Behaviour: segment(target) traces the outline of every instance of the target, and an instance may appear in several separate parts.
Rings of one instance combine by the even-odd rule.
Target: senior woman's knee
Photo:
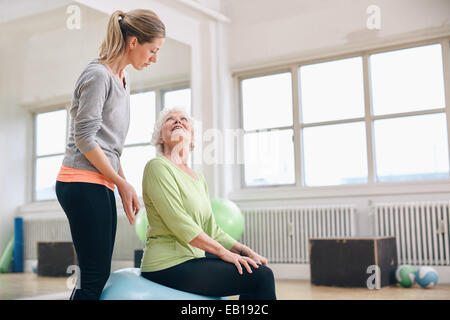
[[[254,268],[253,271],[254,274],[256,279],[254,280],[256,281],[260,284],[264,284],[271,285],[274,283],[274,276],[273,272],[269,267],[262,265],[258,264],[259,268]]]

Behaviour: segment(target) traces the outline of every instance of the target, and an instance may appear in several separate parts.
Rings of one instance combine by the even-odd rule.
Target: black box
[[[68,277],[72,273],[67,273],[68,267],[72,265],[77,265],[77,259],[75,250],[72,242],[37,242],[37,255],[38,257],[37,274],[41,276],[64,277]]]
[[[134,251],[134,267],[136,268],[140,268],[141,264],[141,262],[143,255],[143,249],[139,249]]]
[[[397,259],[396,242],[395,237],[366,237],[362,238],[350,237],[346,238],[325,238],[309,239],[309,248],[311,275],[311,283],[315,285],[347,287],[369,287],[367,283],[378,284],[375,280],[375,266],[379,266],[379,287],[396,284],[395,273],[397,266]]]

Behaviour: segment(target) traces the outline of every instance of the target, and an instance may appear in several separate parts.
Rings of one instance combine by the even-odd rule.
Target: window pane
[[[299,72],[300,79],[302,118],[304,123],[310,123],[344,119],[360,117],[364,116],[364,95],[362,57],[352,58],[315,64],[300,67]]]
[[[144,143],[150,141],[155,121],[155,93],[152,91],[131,95],[130,100],[130,122],[129,131],[124,144]]]
[[[284,184],[295,184],[295,174],[293,136],[293,130],[278,130],[269,132],[253,133],[244,134],[245,176],[245,185],[250,186],[275,185]]]
[[[189,88],[185,89],[169,91],[164,92],[164,108],[168,107],[168,108],[176,106],[180,106],[184,107],[189,114],[191,114],[191,90],[192,89]]]
[[[121,163],[125,176],[127,180],[135,189],[138,196],[141,197],[142,195],[142,181],[144,169],[148,161],[155,157],[156,153],[155,148],[151,146],[139,146],[137,147],[128,147],[124,148],[123,153],[121,157]]]
[[[66,119],[67,113],[65,109],[56,111],[36,114],[36,152],[37,156],[59,153],[64,153],[66,140]]]
[[[378,181],[396,181],[419,180],[448,178],[449,165],[448,152],[446,119],[444,114],[427,115],[383,120],[374,121],[377,176]]]
[[[318,186],[347,184],[366,183],[368,174],[365,129],[364,122],[313,127],[303,129],[304,153],[305,184],[308,186]]]
[[[440,44],[431,45],[376,54],[370,56],[373,109],[375,115],[396,113],[430,109],[444,107],[444,90],[442,57]]]
[[[279,74],[249,79],[243,80],[241,84],[242,88],[243,122],[243,126],[244,130],[252,130],[256,129],[292,126],[292,94],[291,73]]]
[[[35,200],[51,200],[56,199],[55,186],[57,176],[63,160],[63,155],[50,157],[40,158],[36,159],[36,170],[35,193]]]

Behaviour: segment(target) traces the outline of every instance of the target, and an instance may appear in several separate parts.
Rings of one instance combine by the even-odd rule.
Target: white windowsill
[[[18,208],[17,215],[20,216],[24,216],[36,214],[48,214],[49,217],[57,218],[60,217],[66,217],[58,201],[56,200],[49,200],[45,201],[39,201],[33,202],[23,205]],[[118,215],[125,215],[120,197],[116,197],[116,204]],[[142,198],[138,198],[142,209],[144,205]],[[39,216],[42,217],[42,215]]]
[[[240,202],[255,201],[298,200],[339,198],[383,196],[420,195],[440,194],[447,193],[450,200],[450,180],[411,182],[400,182],[382,183],[378,184],[330,186],[322,187],[306,187],[300,188],[293,186],[267,187],[256,188],[256,187],[241,189],[229,193],[228,198],[233,201]],[[48,213],[53,217],[61,216],[65,217],[64,213],[60,205],[55,199],[51,201],[38,201],[20,206],[18,210],[18,215],[26,215],[36,213]],[[124,214],[123,207],[120,198],[116,198],[116,202],[118,214]],[[142,198],[140,198],[141,209],[144,206]]]
[[[257,187],[244,188],[231,192],[229,195],[230,200],[240,202],[240,201],[281,200],[323,199],[330,198],[364,197],[377,196],[414,195],[448,193],[450,199],[450,179],[434,181],[400,182],[396,182],[372,184],[314,187],[299,187],[293,186],[265,187],[255,188]]]

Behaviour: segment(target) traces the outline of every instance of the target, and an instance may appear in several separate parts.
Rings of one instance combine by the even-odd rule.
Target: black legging
[[[235,265],[224,261],[216,256],[206,253],[206,257],[192,259],[172,267],[158,271],[152,272],[142,272],[142,276],[152,281],[175,289],[202,295],[217,297],[221,297],[235,295],[240,295],[239,300],[276,300],[274,277],[271,268],[261,265],[257,268],[251,266],[252,272],[250,275],[243,266],[243,275],[239,274]]]
[[[105,284],[110,274],[111,262],[115,238],[117,222],[117,213],[114,192],[103,185],[91,183],[77,182],[73,182],[69,183],[56,181],[56,192],[57,198],[65,213],[69,221],[72,238],[76,252],[80,271],[80,289],[74,288],[71,296],[71,300],[98,300]]]

